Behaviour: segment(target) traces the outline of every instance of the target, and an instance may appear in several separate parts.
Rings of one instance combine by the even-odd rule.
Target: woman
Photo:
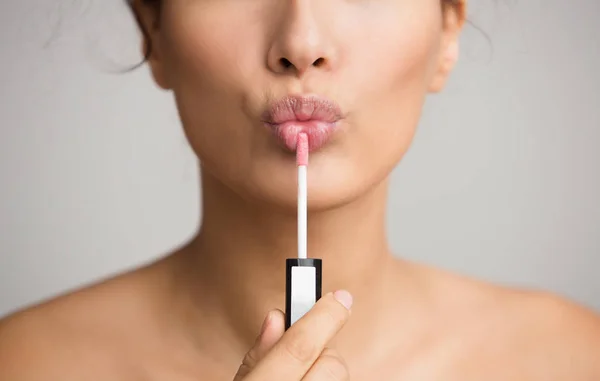
[[[219,380],[228,381],[305,380],[600,380],[600,320],[589,310],[548,294],[506,289],[394,258],[387,247],[384,222],[388,176],[410,146],[426,94],[441,91],[458,57],[458,39],[465,20],[465,2],[453,0],[381,0],[375,1],[317,0],[137,0],[131,5],[145,34],[145,49],[153,77],[159,87],[173,92],[189,143],[201,161],[203,224],[196,237],[178,251],[157,262],[22,311],[4,320],[0,326],[0,380]],[[323,299],[286,332],[283,321],[285,259],[296,256],[296,170],[293,150],[298,129],[308,132],[310,149],[309,188],[309,256],[323,258]],[[284,107],[295,119],[284,126],[277,113]],[[319,114],[321,130],[301,120]]]

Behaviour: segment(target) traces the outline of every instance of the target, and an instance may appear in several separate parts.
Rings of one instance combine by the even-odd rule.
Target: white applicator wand
[[[307,172],[309,148],[308,143],[308,137],[306,133],[299,133],[297,144],[298,190],[298,258],[286,259],[286,330],[311,309],[316,302],[321,296],[321,280],[322,260],[307,258]]]

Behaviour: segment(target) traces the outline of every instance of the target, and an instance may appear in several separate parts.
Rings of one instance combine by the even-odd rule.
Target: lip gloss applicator
[[[298,258],[286,259],[286,319],[285,326],[286,330],[312,308],[315,303],[321,298],[322,289],[322,259],[307,258],[307,173],[309,150],[308,137],[307,133],[299,133],[297,140],[296,158],[298,171]]]

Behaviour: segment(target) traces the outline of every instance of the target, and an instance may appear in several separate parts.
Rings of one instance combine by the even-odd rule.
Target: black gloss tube
[[[322,260],[309,258],[295,258],[286,260],[286,285],[285,328],[286,330],[312,308],[322,295]]]

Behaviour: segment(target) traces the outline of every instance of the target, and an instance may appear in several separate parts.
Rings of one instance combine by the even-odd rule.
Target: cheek
[[[260,35],[260,25],[261,13],[247,6],[215,5],[202,6],[202,1],[196,2],[168,2],[163,14],[162,38],[167,66],[166,70],[173,79],[175,86],[182,90],[190,87],[190,81],[204,80],[204,84],[212,89],[235,87],[239,87],[240,77],[250,77],[251,72],[256,71],[257,58],[261,56],[255,36]],[[252,41],[253,49],[249,49],[248,40]]]
[[[387,12],[377,19],[377,23],[369,26],[368,32],[361,35],[356,35],[352,44],[351,59],[354,63],[350,65],[345,76],[353,79],[355,88],[358,92],[356,112],[351,123],[361,127],[356,129],[357,138],[352,141],[360,142],[360,147],[354,147],[355,152],[361,152],[361,171],[378,177],[386,176],[401,159],[410,145],[420,118],[423,104],[436,68],[441,32],[441,13],[436,13],[434,4],[423,1],[421,7],[412,4],[413,12],[406,12],[399,8],[397,12]]]
[[[244,163],[248,162],[251,155],[251,144],[232,146],[232,142],[251,142],[252,127],[240,109],[252,73],[256,73],[260,50],[253,46],[251,50],[239,30],[230,26],[245,24],[244,35],[255,33],[252,29],[252,25],[259,25],[248,21],[248,7],[243,12],[231,7],[225,8],[213,5],[206,7],[190,3],[175,1],[164,10],[161,41],[165,71],[173,90],[184,129],[190,144],[202,162],[204,167],[230,178],[238,178],[245,172]]]

